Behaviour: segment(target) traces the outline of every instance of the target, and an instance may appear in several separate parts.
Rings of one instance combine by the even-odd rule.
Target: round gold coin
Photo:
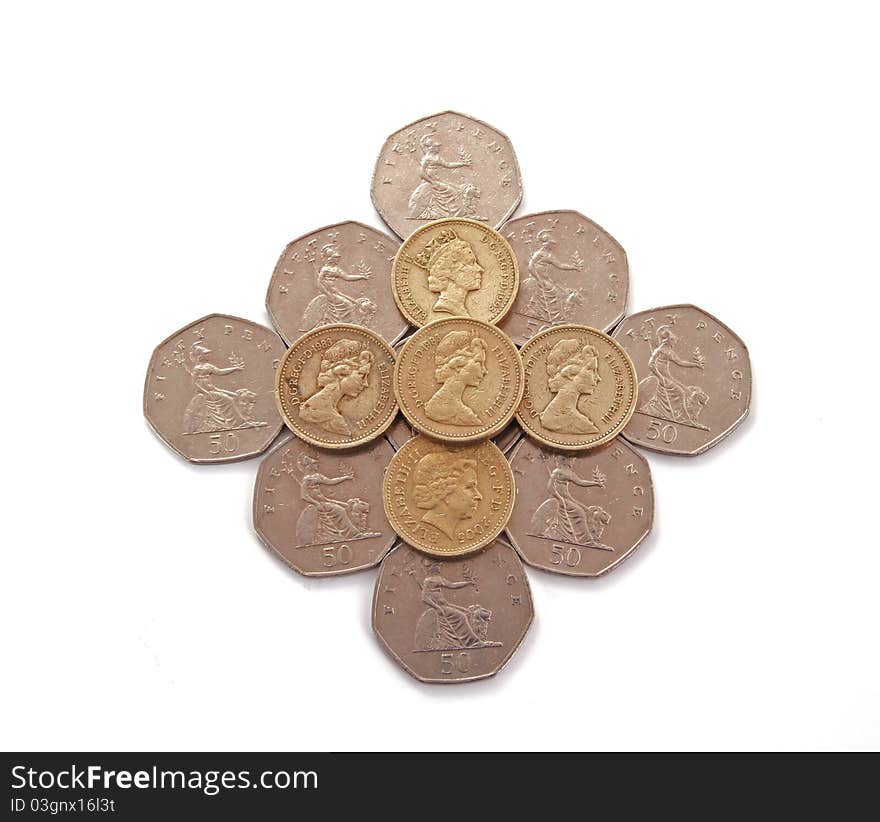
[[[507,314],[516,297],[519,286],[519,273],[515,254],[503,236],[483,223],[464,218],[447,218],[430,223],[414,231],[399,248],[392,265],[392,291],[399,310],[416,328],[447,317],[472,317],[494,325]]]
[[[589,449],[605,443],[620,433],[634,412],[637,395],[637,380],[633,363],[622,347],[609,336],[595,329],[580,325],[560,325],[534,336],[520,351],[525,372],[525,391],[516,417],[526,434],[549,447],[567,450]]]
[[[463,318],[452,318],[431,323],[416,332],[402,347],[395,366],[393,385],[398,404],[405,417],[415,429],[431,437],[449,442],[464,443],[492,437],[503,429],[513,417],[522,397],[524,381],[522,364],[518,350],[508,336],[497,328],[482,321]]]
[[[490,543],[505,527],[513,510],[515,495],[514,478],[509,464],[500,450],[490,440],[466,446],[447,444],[419,435],[405,443],[392,459],[386,471],[383,484],[383,499],[386,517],[400,537],[412,547],[436,556],[459,555],[475,551]]]
[[[334,324],[320,327],[302,336],[287,350],[276,372],[276,402],[286,425],[299,437],[310,444],[331,449],[350,448],[367,442],[379,436],[389,427],[398,411],[392,387],[395,354],[389,345],[375,333],[357,325]]]

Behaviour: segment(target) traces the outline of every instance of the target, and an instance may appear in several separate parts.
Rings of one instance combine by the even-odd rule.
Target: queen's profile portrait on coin
[[[541,424],[549,431],[576,434],[592,434],[599,430],[590,418],[580,412],[577,406],[581,396],[592,394],[601,379],[598,372],[598,353],[592,345],[584,345],[576,339],[563,339],[556,343],[547,355],[548,388],[554,396],[540,415]]]
[[[351,434],[350,427],[338,409],[339,403],[346,397],[357,397],[366,387],[373,361],[372,352],[363,349],[359,342],[349,339],[341,339],[321,354],[321,363],[317,379],[318,391],[301,404],[299,413],[303,420],[315,424],[328,431],[339,434]]]
[[[468,242],[459,238],[453,230],[445,229],[428,244],[417,260],[427,271],[427,283],[430,291],[439,295],[432,308],[434,312],[466,317],[470,315],[465,303],[468,293],[481,287],[484,270],[478,261],[474,250]]]
[[[451,452],[436,452],[424,455],[416,465],[414,475],[413,501],[418,508],[426,511],[420,520],[435,527],[450,539],[454,539],[457,528],[461,522],[472,517],[483,497],[478,488],[477,461]]]
[[[422,327],[432,322],[452,318],[478,319],[494,325],[507,314],[515,299],[519,286],[519,269],[512,249],[502,235],[476,220],[455,217],[433,221],[412,232],[396,252],[392,266],[392,292],[398,308],[413,326]]]
[[[431,322],[412,335],[401,348],[395,367],[393,388],[404,416],[413,428],[436,439],[459,444],[491,437],[501,432],[513,417],[522,398],[524,379],[520,356],[512,341],[496,327],[472,318],[449,317]]]
[[[466,388],[479,386],[486,375],[486,343],[478,337],[474,337],[466,331],[457,330],[447,333],[437,346],[435,354],[435,380],[442,385],[425,404],[425,414],[434,421],[459,425],[481,425],[481,420],[477,413],[464,402],[463,395]]]

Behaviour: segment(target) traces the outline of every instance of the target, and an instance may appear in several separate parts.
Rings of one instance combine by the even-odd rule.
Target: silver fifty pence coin
[[[752,378],[749,354],[745,344],[733,331],[709,313],[692,305],[671,305],[629,315],[615,330],[613,337],[624,348],[634,364],[639,382],[636,410],[621,435],[634,444],[669,454],[696,455],[704,452],[728,436],[745,419],[750,407]]]
[[[479,553],[446,558],[425,555],[403,543],[384,558],[376,581],[373,603],[373,627],[379,639],[396,661],[410,674],[424,683],[461,683],[493,676],[507,663],[522,641],[531,624],[534,613],[530,590],[523,566],[515,551],[503,541],[495,540]]]
[[[266,296],[266,307],[274,325],[284,339],[290,344],[304,334],[321,326],[339,323],[359,325],[374,331],[391,344],[403,335],[409,326],[397,308],[391,290],[391,264],[399,246],[399,241],[358,222],[348,221],[313,231],[289,243],[276,264]]]
[[[188,460],[197,463],[223,463],[247,458],[263,452],[279,433],[283,424],[274,400],[275,371],[285,351],[285,344],[274,331],[245,319],[223,314],[211,314],[185,326],[164,340],[154,351],[147,370],[143,400],[144,415],[157,434],[169,447]]]
[[[399,237],[404,238],[428,222],[442,218],[461,217],[486,223],[493,228],[500,227],[516,209],[522,198],[522,182],[516,157],[510,142],[504,134],[486,123],[456,112],[446,111],[413,122],[390,135],[381,148],[372,178],[371,195],[375,207],[384,221]]]

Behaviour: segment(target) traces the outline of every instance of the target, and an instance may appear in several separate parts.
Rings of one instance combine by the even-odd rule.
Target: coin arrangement
[[[222,313],[208,315],[178,330],[156,347],[147,370],[143,403],[147,422],[170,448],[192,463],[215,463],[244,459],[268,451],[257,472],[253,501],[253,525],[261,541],[288,565],[306,576],[330,576],[378,566],[371,621],[380,642],[408,673],[426,683],[463,683],[494,675],[512,658],[535,616],[524,565],[573,577],[597,577],[616,567],[644,541],[653,527],[654,495],[649,463],[632,445],[679,456],[701,454],[729,435],[749,412],[752,373],[747,349],[732,329],[693,305],[671,305],[625,316],[629,272],[625,250],[610,234],[575,210],[545,211],[508,220],[523,198],[519,166],[508,137],[485,123],[451,111],[415,121],[390,135],[379,153],[370,190],[375,209],[402,242],[359,222],[341,222],[303,235],[286,246],[271,277],[265,304],[275,330]]]

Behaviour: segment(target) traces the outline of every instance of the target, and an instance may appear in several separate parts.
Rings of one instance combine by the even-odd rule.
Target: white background
[[[2,745],[14,749],[312,749],[875,748],[880,746],[880,664],[878,660],[877,417],[876,352],[878,165],[876,22],[868,4],[747,4],[603,3],[283,4],[98,4],[6,4],[0,22],[3,353]],[[750,347],[755,378],[753,414],[733,437],[701,458],[651,457],[658,510],[653,534],[629,561],[598,582],[530,573],[537,614],[533,629],[508,667],[493,680],[462,687],[428,687],[409,678],[373,639],[369,618],[374,571],[326,581],[302,579],[268,553],[252,533],[249,505],[257,460],[230,466],[191,467],[165,448],[140,416],[143,375],[153,346],[188,321],[217,310],[265,322],[264,295],[276,258],[288,239],[344,218],[381,225],[368,196],[373,163],[385,135],[412,120],[449,107],[475,115],[508,133],[517,152],[527,192],[519,212],[576,208],[608,229],[627,248],[631,269],[630,310],[693,301],[729,324]]]

